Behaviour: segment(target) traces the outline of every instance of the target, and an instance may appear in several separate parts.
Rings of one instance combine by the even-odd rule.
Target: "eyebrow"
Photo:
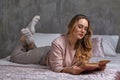
[[[88,26],[85,26],[81,24],[77,24],[82,26],[84,26],[82,27],[88,28]]]

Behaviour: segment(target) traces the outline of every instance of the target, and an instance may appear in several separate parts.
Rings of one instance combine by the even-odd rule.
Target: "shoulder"
[[[55,39],[54,39],[52,43],[55,44],[65,44],[66,42],[66,35],[60,35],[60,36]]]

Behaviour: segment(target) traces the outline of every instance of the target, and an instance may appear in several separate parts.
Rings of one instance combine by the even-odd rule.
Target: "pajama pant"
[[[10,57],[10,61],[17,63],[28,64],[35,64],[46,65],[46,58],[48,51],[49,53],[50,47],[50,46],[39,47],[39,48],[36,47],[33,49],[26,51],[26,50],[25,46],[27,45],[19,40],[11,55]]]

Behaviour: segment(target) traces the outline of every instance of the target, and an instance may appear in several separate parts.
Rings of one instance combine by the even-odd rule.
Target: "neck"
[[[72,35],[69,34],[68,37],[69,42],[72,47],[74,47],[76,42],[77,42],[77,38],[76,38]]]

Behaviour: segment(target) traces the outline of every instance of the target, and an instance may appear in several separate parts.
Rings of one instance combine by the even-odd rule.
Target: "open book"
[[[100,65],[105,65],[111,61],[109,60],[101,60],[95,63],[86,63],[85,65],[81,66],[81,67],[87,71],[89,71],[94,70],[100,67]]]

